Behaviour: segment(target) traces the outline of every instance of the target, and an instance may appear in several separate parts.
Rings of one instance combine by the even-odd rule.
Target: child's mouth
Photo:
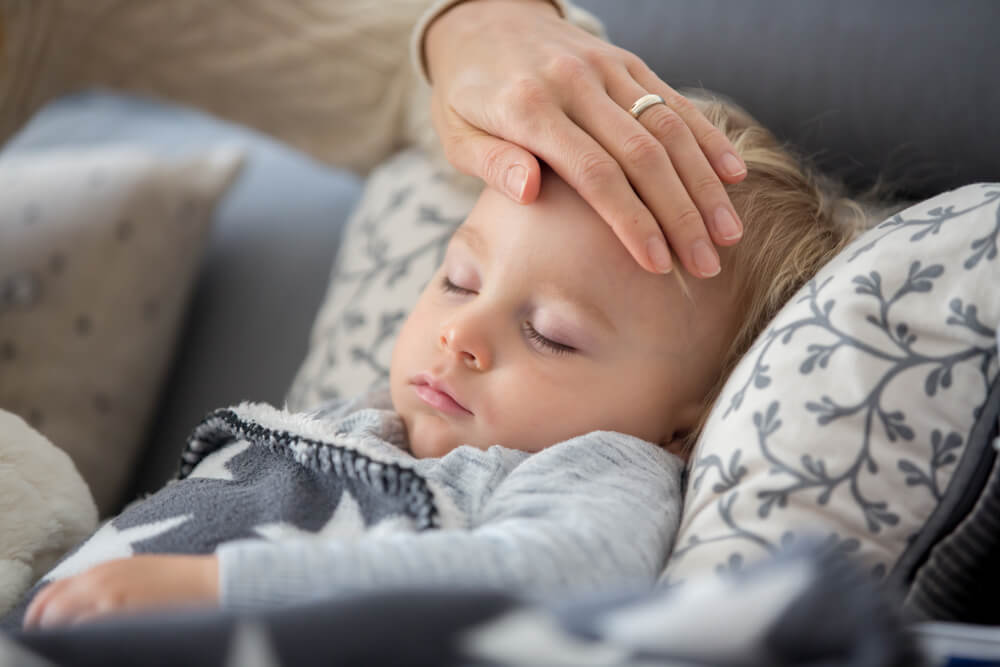
[[[413,379],[411,383],[420,399],[432,407],[444,413],[459,416],[466,416],[474,414],[456,400],[449,391],[447,387],[425,374],[421,374]]]

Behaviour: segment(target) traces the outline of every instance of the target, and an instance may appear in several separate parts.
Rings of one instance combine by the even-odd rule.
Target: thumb
[[[524,204],[533,202],[538,197],[541,176],[538,161],[530,152],[519,146],[496,137],[463,122],[464,127],[458,128],[451,124],[449,136],[441,135],[447,158],[459,171],[478,177],[495,190],[503,193],[516,202]]]
[[[472,161],[470,171],[496,190],[504,193],[514,201],[523,204],[531,203],[537,198],[540,187],[540,167],[535,157],[528,151],[517,145],[487,134],[478,132],[474,135],[469,136],[466,141],[466,158]]]

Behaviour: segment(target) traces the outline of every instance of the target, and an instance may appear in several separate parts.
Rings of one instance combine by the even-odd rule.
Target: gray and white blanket
[[[526,596],[525,591],[419,581],[414,586],[391,585],[289,605],[263,606],[249,612],[231,609],[115,619],[83,626],[27,633],[19,632],[20,617],[37,588],[3,622],[8,641],[0,641],[0,657],[72,665],[184,664],[188,665],[517,664],[887,665],[913,665],[915,647],[881,592],[867,578],[828,555],[801,550],[725,578],[689,582],[679,589],[653,589],[639,580],[594,593],[566,592]],[[149,552],[209,553],[221,544],[291,538],[308,540],[310,535],[347,540],[382,529],[405,537],[476,522],[449,500],[449,494],[415,465],[406,465],[399,424],[370,409],[326,423],[246,406],[214,412],[195,430],[184,453],[180,479],[111,520],[52,571],[43,582],[70,575],[109,558]],[[616,446],[615,456],[660,456],[655,448],[609,438],[583,439],[565,450],[528,456],[502,449],[488,455],[503,457],[508,475],[497,486],[533,471],[527,463],[598,452],[599,466],[576,480],[583,497],[605,506],[601,494],[586,486],[614,465],[600,445]],[[526,513],[542,516],[559,499],[543,495]],[[632,540],[620,553],[642,552],[639,540]],[[477,451],[469,460],[481,470],[484,454]],[[655,470],[656,466],[639,458],[636,468]],[[523,484],[538,490],[538,479],[526,477]],[[502,491],[493,490],[501,506],[509,504]],[[640,509],[625,509],[641,522]],[[640,496],[635,508],[650,504]],[[672,459],[655,460],[670,467]]]
[[[17,625],[35,593],[47,583],[77,574],[103,561],[146,553],[208,554],[223,544],[246,539],[278,539],[320,534],[328,539],[351,539],[379,524],[391,525],[394,531],[422,531],[440,526],[439,504],[429,482],[417,473],[393,461],[377,460],[354,438],[342,438],[339,445],[309,437],[315,426],[303,419],[297,432],[265,425],[279,413],[265,406],[247,404],[213,412],[194,430],[182,454],[179,477],[158,492],[127,507],[122,513],[110,520],[38,581],[16,608],[2,620],[3,628]]]
[[[524,594],[568,593],[607,590],[618,584],[652,585],[661,570],[675,533],[680,505],[680,461],[660,448],[620,433],[596,432],[570,439],[533,454],[503,447],[460,447],[439,458],[415,459],[406,452],[406,433],[399,415],[387,409],[388,397],[374,394],[363,401],[334,407],[313,415],[289,413],[261,404],[245,404],[211,414],[195,429],[184,452],[179,479],[112,519],[41,579],[40,585],[80,573],[106,560],[144,553],[217,554],[222,607],[252,609],[404,585],[484,586]],[[28,603],[28,598],[3,621],[8,627],[16,622]]]
[[[514,665],[716,667],[909,667],[922,664],[921,649],[871,579],[846,563],[801,548],[720,579],[691,581],[681,589],[623,590],[617,594],[530,602],[505,592],[463,589],[394,589],[247,614],[203,612],[112,620],[73,628],[0,636],[0,663],[42,667],[53,663],[83,667],[168,665],[245,667],[391,665]]]

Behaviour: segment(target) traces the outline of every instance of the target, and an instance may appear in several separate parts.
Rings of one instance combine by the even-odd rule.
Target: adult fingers
[[[742,223],[722,183],[713,169],[701,147],[690,130],[690,126],[672,108],[662,104],[657,104],[643,112],[638,120],[664,148],[679,177],[683,187],[698,210],[706,228],[715,244],[724,246],[736,244],[742,236]]]
[[[670,254],[663,236],[651,214],[635,194],[617,163],[605,150],[555,106],[548,106],[543,110],[537,110],[531,124],[512,122],[511,131],[525,133],[524,141],[532,141],[532,150],[543,159],[594,208],[610,226],[639,264],[650,271],[664,273],[672,269]],[[476,128],[443,104],[434,102],[432,106],[432,119],[449,161],[463,172],[476,175],[521,203],[529,203],[536,198],[540,187],[540,168],[533,155],[516,144],[499,139]],[[496,185],[524,165],[528,166],[524,189],[516,197],[503,185]],[[516,113],[507,119],[517,121]]]
[[[691,202],[696,206],[700,217],[712,240],[719,245],[733,245],[742,236],[742,225],[721,181],[707,158],[702,145],[698,142],[691,125],[669,105],[655,104],[641,113],[637,122],[656,139],[668,156]],[[678,220],[694,220],[685,200],[672,220],[659,218],[660,210],[655,210],[671,243],[682,257],[698,256],[708,263],[710,254],[699,243],[704,237],[702,229],[692,223],[693,229],[686,230],[679,227]],[[648,93],[628,76],[622,76],[609,87],[609,94],[623,105]],[[724,146],[729,146],[729,142],[720,131],[716,128],[683,97],[678,95],[681,101],[674,102],[685,108],[693,123],[697,121],[710,125],[715,134],[702,132],[704,137],[714,137],[723,141]],[[685,247],[692,248],[689,255],[685,255]]]
[[[647,92],[660,95],[674,112],[679,115],[693,135],[718,176],[730,184],[742,181],[747,174],[746,165],[736,152],[728,138],[715,126],[685,97],[661,80],[640,58],[630,58],[627,62],[627,70],[633,79]]]
[[[653,216],[630,185],[618,162],[589,134],[570,119],[564,117],[562,121],[554,124],[542,135],[548,139],[536,144],[535,150],[609,225],[628,251],[642,267],[652,272],[665,273],[672,269],[672,262],[662,231]]]
[[[534,156],[522,147],[491,135],[471,125],[451,109],[435,104],[432,108],[433,119],[446,156],[450,163],[462,172],[478,177],[496,190],[502,192],[518,203],[530,203],[536,199],[540,188],[540,168]]]
[[[720,183],[681,119],[660,104],[644,112],[643,117],[655,110],[665,112],[656,134],[648,130],[607,95],[579,101],[572,111],[573,118],[599,141],[621,165],[630,182],[653,215],[667,241],[689,273],[697,277],[706,278],[720,273],[720,263],[705,222],[709,219],[693,200],[696,195],[705,193],[714,184],[720,192],[712,198],[718,204],[729,203]],[[682,160],[700,161],[702,169],[701,180],[694,184],[684,183],[679,174]],[[637,92],[636,99],[645,93],[634,83],[632,93],[624,93],[627,99]],[[675,154],[669,155],[663,146],[668,142],[675,146]]]

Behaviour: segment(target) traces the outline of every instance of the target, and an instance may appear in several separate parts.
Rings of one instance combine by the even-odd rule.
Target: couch
[[[848,3],[798,3],[791,0],[758,0],[741,3],[632,0],[628,3],[582,0],[579,4],[603,19],[611,40],[640,54],[662,78],[676,87],[703,87],[727,94],[829,172],[845,180],[856,193],[876,185],[902,199],[918,200],[972,181],[1000,181],[1000,128],[994,120],[1000,105],[1000,43],[995,38],[1000,16],[989,1]],[[323,296],[342,228],[361,192],[360,178],[348,171],[331,168],[267,136],[170,103],[104,91],[85,91],[50,102],[4,146],[0,157],[48,147],[81,147],[128,140],[164,154],[208,142],[230,141],[244,146],[249,156],[240,179],[222,200],[179,335],[170,368],[146,432],[146,443],[119,505],[161,486],[176,470],[179,443],[208,410],[247,399],[281,404],[307,348],[310,330]]]

